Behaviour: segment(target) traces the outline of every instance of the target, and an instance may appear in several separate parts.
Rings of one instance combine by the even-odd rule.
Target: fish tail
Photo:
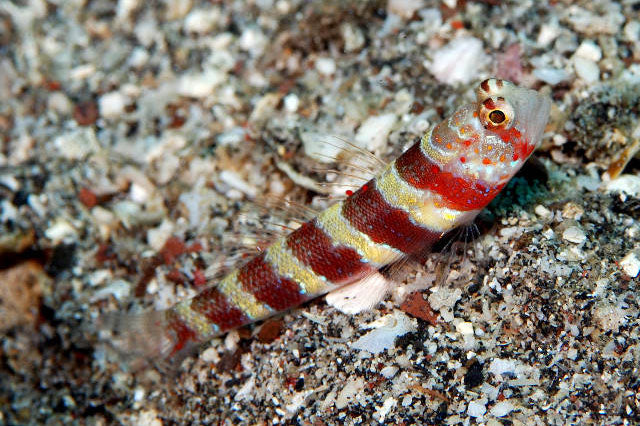
[[[132,314],[124,313],[107,314],[100,319],[99,326],[102,330],[107,330],[111,332],[111,343],[122,355],[132,358],[159,359],[166,359],[187,346],[188,340],[194,340],[191,335],[181,332],[180,327],[172,327],[173,309],[150,311]]]

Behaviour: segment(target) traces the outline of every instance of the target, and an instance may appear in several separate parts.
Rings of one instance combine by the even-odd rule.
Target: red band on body
[[[440,232],[431,231],[415,224],[411,221],[407,212],[389,205],[375,186],[375,180],[372,180],[362,187],[344,202],[342,213],[347,220],[358,230],[369,236],[374,242],[388,245],[408,254],[412,253],[425,248],[437,241],[441,236]]]
[[[246,324],[251,321],[243,312],[243,311],[228,301],[228,300],[215,286],[204,290],[191,301],[191,308],[195,311],[203,315],[218,326],[221,332]]]
[[[264,260],[264,253],[254,258],[245,265],[239,269],[238,278],[244,290],[251,293],[261,302],[266,304],[275,310],[284,310],[298,305],[306,300],[305,296],[301,292],[299,285],[294,281],[288,278],[281,276],[274,271],[272,266],[268,262]]]
[[[167,328],[175,334],[175,342],[170,355],[173,355],[183,349],[188,341],[198,342],[198,338],[197,333],[189,327],[177,313],[170,309],[167,313]]]
[[[472,179],[456,176],[451,173],[442,171],[440,167],[423,154],[420,147],[420,141],[410,148],[396,160],[395,165],[399,175],[408,183],[418,189],[429,189],[442,197],[444,206],[461,211],[466,211],[484,208],[500,191],[504,185],[500,185],[493,187],[486,187]]]
[[[358,252],[351,248],[342,246],[334,246],[330,237],[317,225],[317,221],[314,219],[304,224],[287,237],[287,245],[298,260],[309,267],[317,274],[323,276],[333,283],[341,283],[353,281],[361,276],[370,267],[362,259]]]

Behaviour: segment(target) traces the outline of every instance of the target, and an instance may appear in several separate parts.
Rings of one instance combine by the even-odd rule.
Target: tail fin
[[[173,309],[159,311],[150,311],[137,314],[127,314],[119,313],[107,314],[100,319],[98,324],[100,329],[111,332],[110,343],[120,354],[127,358],[161,361],[167,360],[187,347],[186,343],[191,340],[195,341],[194,336],[189,335],[189,330],[182,330],[170,321],[174,314]]]

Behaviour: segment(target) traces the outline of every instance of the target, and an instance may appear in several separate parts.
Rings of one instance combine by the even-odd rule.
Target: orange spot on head
[[[446,146],[447,149],[452,149],[452,147],[451,143],[447,143]]]
[[[482,161],[484,165],[490,165],[492,163],[490,159],[485,157]]]
[[[464,157],[460,157],[460,161],[463,163],[467,162],[466,161],[466,158]]]
[[[474,148],[474,151],[476,154],[480,152],[479,151],[478,148]]]
[[[472,144],[472,140],[468,139],[469,140],[466,140],[463,142],[466,147],[467,145],[467,147],[471,145]]]
[[[487,148],[487,150],[491,151],[493,148],[493,146],[492,145],[488,145]]]
[[[504,162],[505,160],[505,156],[503,155],[501,155],[499,159],[501,161],[499,162]]]
[[[473,113],[473,117],[476,118],[478,117],[478,115],[477,111],[474,111]]]

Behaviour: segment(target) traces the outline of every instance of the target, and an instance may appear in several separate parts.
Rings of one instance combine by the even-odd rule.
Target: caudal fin
[[[150,360],[165,360],[169,358],[183,347],[178,347],[178,335],[171,327],[170,323],[171,309],[161,311],[152,311],[136,314],[113,313],[100,317],[99,326],[102,330],[111,332],[110,343],[119,353],[128,358],[140,358]]]

